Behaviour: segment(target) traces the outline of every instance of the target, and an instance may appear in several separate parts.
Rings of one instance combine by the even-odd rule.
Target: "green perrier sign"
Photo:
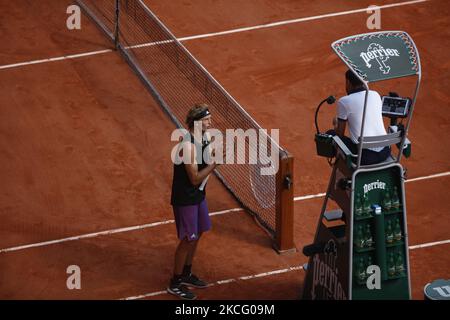
[[[332,45],[333,49],[337,54],[347,65],[351,69],[364,80],[368,82],[372,82],[413,75],[420,74],[420,62],[416,48],[414,43],[407,33],[400,31],[387,31],[353,36],[335,41]]]

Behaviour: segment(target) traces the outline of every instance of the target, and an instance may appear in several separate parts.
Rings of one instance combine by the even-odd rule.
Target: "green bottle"
[[[363,215],[370,215],[371,211],[371,205],[369,199],[368,194],[364,194],[363,199]]]
[[[392,195],[391,201],[391,205],[393,209],[398,209],[400,206],[400,200],[397,186],[395,186]]]
[[[401,230],[399,218],[397,218],[395,224],[393,233],[394,235],[394,240],[397,241],[401,241],[402,237],[402,232]]]
[[[373,239],[371,231],[370,224],[368,224],[366,225],[365,236],[365,246],[368,247],[372,247],[373,243]]]
[[[357,277],[359,281],[364,281],[366,278],[366,271],[364,267],[364,265],[363,258],[360,258],[357,270]]]
[[[367,267],[371,266],[372,264],[372,258],[370,255],[367,260]]]
[[[354,243],[356,247],[356,248],[360,249],[364,248],[365,240],[364,242],[363,230],[361,225],[360,224],[357,228],[356,236],[354,238]]]
[[[403,275],[403,274],[405,270],[402,252],[400,250],[397,255],[397,257],[395,263],[395,271],[397,275]]]
[[[355,215],[357,216],[361,216],[363,213],[363,205],[361,199],[361,194],[359,193],[356,194],[355,205]]]
[[[390,220],[388,220],[386,228],[385,237],[386,235],[386,241],[389,245],[390,244],[393,242],[394,238],[393,230],[392,229],[392,225]]]
[[[388,265],[388,275],[391,277],[395,276],[396,272],[396,266],[394,260],[393,253],[391,253],[389,254]]]
[[[391,209],[392,204],[390,195],[389,188],[386,188],[385,193],[384,191],[382,203],[383,210],[388,211]]]

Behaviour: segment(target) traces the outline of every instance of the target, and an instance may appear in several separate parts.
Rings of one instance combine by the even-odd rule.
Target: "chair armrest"
[[[336,146],[337,146],[338,154],[340,153],[342,154],[343,152],[343,155],[346,161],[348,167],[350,168],[354,167],[352,160],[352,158],[356,158],[358,156],[357,155],[352,153],[350,150],[340,138],[339,136],[333,136],[333,140]]]

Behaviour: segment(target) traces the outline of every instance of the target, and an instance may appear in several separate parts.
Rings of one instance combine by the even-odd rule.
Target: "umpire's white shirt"
[[[352,93],[339,99],[337,103],[337,117],[342,120],[346,120],[350,135],[351,140],[356,144],[358,144],[358,139],[360,135],[366,90],[354,93]],[[368,95],[364,131],[364,136],[378,136],[387,134],[384,125],[382,115],[382,103],[380,95],[375,91],[370,90]],[[384,148],[373,148],[374,151],[380,151]]]

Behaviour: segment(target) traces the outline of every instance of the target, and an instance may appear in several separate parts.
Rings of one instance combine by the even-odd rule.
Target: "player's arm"
[[[208,166],[203,169],[199,171],[198,166],[196,162],[196,149],[192,143],[187,143],[183,149],[183,152],[187,152],[190,156],[190,162],[185,164],[186,171],[190,181],[194,186],[200,185],[205,178],[212,172],[217,165],[216,163],[209,164]]]
[[[344,103],[343,103],[342,99],[339,99],[337,103],[337,111],[336,120],[335,130],[337,135],[342,138],[345,134],[346,124],[348,117],[348,113]]]
[[[340,137],[344,137],[345,133],[346,126],[346,122],[348,121],[337,118],[336,134]]]

